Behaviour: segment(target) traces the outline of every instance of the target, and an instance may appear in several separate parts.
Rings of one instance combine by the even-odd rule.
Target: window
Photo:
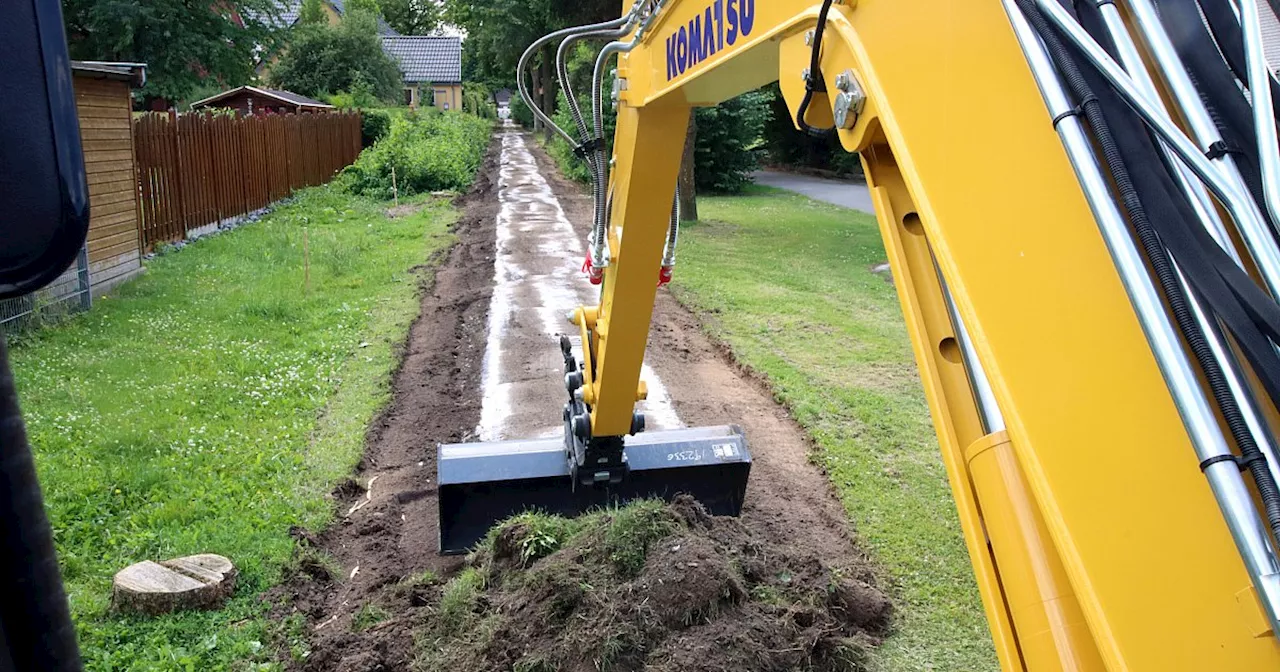
[[[414,90],[408,86],[403,89],[404,99],[404,104],[407,106],[412,106],[414,103]]]

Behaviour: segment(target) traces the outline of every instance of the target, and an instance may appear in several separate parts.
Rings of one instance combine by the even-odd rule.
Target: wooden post
[[[396,174],[394,164],[392,164],[391,169],[391,174],[393,190],[393,196],[394,206],[398,207],[398,189],[397,185]]]

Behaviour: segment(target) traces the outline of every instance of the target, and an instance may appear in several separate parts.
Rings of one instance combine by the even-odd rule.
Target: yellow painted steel
[[[1002,431],[981,438],[965,450],[966,463],[982,509],[984,525],[994,554],[999,560],[1000,576],[1009,615],[1016,629],[1019,649],[1028,669],[1100,670],[1104,667],[1062,563],[1053,547],[1043,517],[1033,501],[1007,432]]]
[[[822,51],[822,72],[832,93],[836,74],[851,69],[870,97],[854,128],[840,133],[844,147],[861,154],[974,570],[1003,669],[1196,671],[1280,669],[1280,647],[1267,628],[1243,567],[1024,60],[999,3],[965,0],[847,0],[832,7]],[[804,33],[814,27],[819,3],[791,0],[668,0],[642,42],[618,64],[627,85],[619,103],[610,233],[611,265],[606,269],[601,302],[587,342],[596,356],[590,392],[594,436],[624,435],[629,429],[652,309],[663,241],[690,105],[714,104],[777,79],[794,114],[810,56]],[[668,79],[667,38],[730,3],[752,9],[753,30]],[[935,260],[949,287],[1007,423],[1006,434],[984,438],[935,270]]]
[[[684,103],[638,107],[623,105],[618,110],[615,140],[614,198],[609,238],[612,260],[605,273],[601,301],[593,335],[598,366],[590,394],[597,401],[592,408],[592,432],[594,436],[620,436],[630,432],[633,406],[641,395],[640,374],[655,297],[660,265],[683,146],[683,135],[672,137],[673,129],[686,129],[691,108]]]

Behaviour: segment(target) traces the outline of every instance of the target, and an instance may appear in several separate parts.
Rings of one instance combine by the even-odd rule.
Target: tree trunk
[[[553,117],[556,103],[558,90],[555,76],[554,65],[555,54],[552,45],[547,45],[543,51],[540,69],[543,86],[542,108],[547,117]],[[544,129],[545,138],[549,143],[554,137],[554,132],[549,126]]]
[[[690,114],[679,176],[680,214],[681,221],[696,221],[698,218],[696,198],[695,163],[694,156],[697,131],[695,110],[691,110]]]
[[[541,70],[535,67],[530,74],[531,83],[530,97],[536,104],[540,99],[540,92],[542,84],[541,79]],[[533,114],[533,125],[532,129],[535,133],[542,128],[542,123],[536,114]]]

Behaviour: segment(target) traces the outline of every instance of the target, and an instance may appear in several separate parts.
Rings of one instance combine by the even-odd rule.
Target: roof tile
[[[383,50],[399,63],[406,82],[461,83],[461,38],[456,36],[383,36]]]

